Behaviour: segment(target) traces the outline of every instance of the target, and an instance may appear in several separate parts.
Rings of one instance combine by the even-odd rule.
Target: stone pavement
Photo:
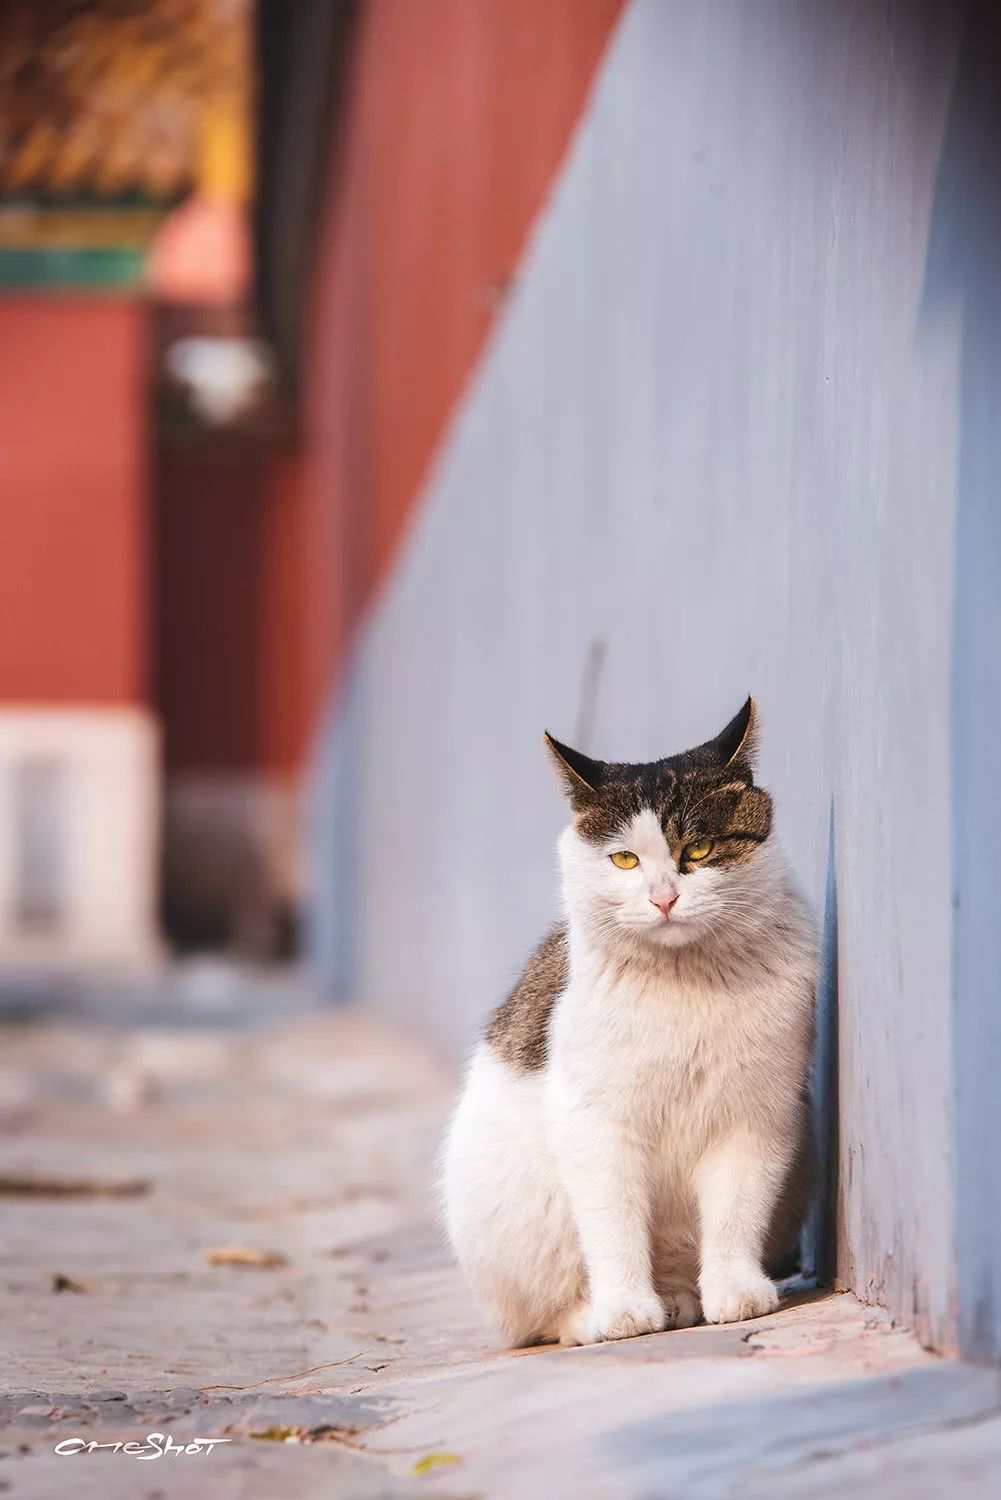
[[[253,1026],[172,1024],[125,1029],[110,1016],[89,1025],[62,1018],[0,1030],[0,1281],[0,1497],[268,1500],[386,1497],[680,1497],[907,1496],[909,1500],[1001,1494],[1001,1386],[996,1373],[937,1359],[881,1314],[841,1295],[791,1297],[776,1314],[744,1325],[670,1333],[591,1349],[503,1352],[468,1300],[435,1226],[433,1163],[454,1080],[413,1042],[388,1036],[355,1016],[301,1013]],[[67,1439],[142,1443],[153,1432],[182,1443],[213,1436],[230,1441],[195,1453],[54,1452]]]

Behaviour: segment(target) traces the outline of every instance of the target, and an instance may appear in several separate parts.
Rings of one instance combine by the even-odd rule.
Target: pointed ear
[[[574,750],[558,741],[546,731],[543,737],[559,771],[565,789],[575,810],[592,800],[602,782],[604,767],[602,763]]]
[[[708,742],[704,748],[712,753],[714,759],[723,767],[739,764],[753,772],[757,753],[757,711],[754,699],[749,696],[743,706],[715,739]]]

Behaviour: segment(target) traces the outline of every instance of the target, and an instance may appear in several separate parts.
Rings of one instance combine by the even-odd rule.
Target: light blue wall
[[[926,304],[931,316],[954,302],[961,306],[962,324],[955,542],[953,672],[952,813],[954,964],[955,1197],[958,1307],[961,1347],[975,1357],[1001,1359],[1001,846],[1001,419],[1001,21],[994,6],[974,6],[960,56],[938,176],[936,204],[926,283]]]
[[[972,306],[950,272],[958,253],[946,229],[957,212],[939,180],[959,42],[955,9],[763,0],[634,0],[614,41],[588,116],[527,254],[503,324],[456,419],[414,530],[360,644],[351,685],[318,755],[318,840],[327,881],[318,906],[317,954],[344,992],[460,1052],[555,910],[553,843],[563,812],[540,744],[543,727],[608,758],[642,759],[674,751],[714,733],[752,690],[763,712],[764,770],[795,867],[822,909],[832,830],[840,1023],[840,1276],[863,1296],[884,1301],[939,1346],[952,1342],[958,1301],[955,1210],[954,1142],[965,1152],[984,1122],[984,1097],[998,1078],[998,788],[986,727],[997,723],[997,607],[990,638],[983,606],[998,575],[996,353],[1001,322],[996,284]],[[959,1198],[982,1282],[997,1263],[1001,1178],[995,1170],[982,1216],[972,1187]],[[953,1082],[968,1066],[982,1074],[969,1112],[962,1091],[954,1135]],[[958,891],[956,1049],[952,1000],[954,891]],[[587,663],[601,665],[591,712]]]

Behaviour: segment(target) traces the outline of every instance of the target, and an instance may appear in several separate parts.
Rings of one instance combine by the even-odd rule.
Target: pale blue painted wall
[[[530,247],[503,324],[457,417],[418,521],[359,646],[351,687],[317,755],[318,958],[340,991],[460,1052],[554,912],[553,842],[563,811],[540,745],[544,725],[572,742],[583,714],[594,754],[635,760],[674,751],[717,730],[751,689],[762,705],[765,782],[776,791],[784,836],[804,883],[823,907],[832,804],[841,1079],[841,1278],[863,1296],[884,1301],[938,1345],[950,1345],[967,1289],[957,1283],[957,1234],[989,1288],[998,1263],[1001,1180],[995,1168],[982,1205],[975,1147],[998,1062],[997,781],[988,730],[998,719],[996,648],[997,509],[997,284],[984,270],[976,302],[950,273],[959,251],[942,230],[957,214],[940,180],[961,26],[955,8],[780,0],[635,0],[626,12],[567,166]],[[596,642],[604,657],[592,716],[581,704]],[[954,1080],[977,1076],[954,1118]],[[958,891],[955,1010],[952,897]],[[964,1310],[967,1345],[979,1313]],[[1001,1352],[1001,1328],[983,1346]]]
[[[962,333],[955,509],[952,777],[955,1147],[955,1227],[960,1343],[976,1358],[1001,1359],[1001,843],[1001,780],[998,775],[1001,740],[1001,76],[1001,20],[995,6],[974,5],[958,62],[949,119],[939,165],[934,221],[926,280],[926,307],[931,318],[953,303],[961,307]]]

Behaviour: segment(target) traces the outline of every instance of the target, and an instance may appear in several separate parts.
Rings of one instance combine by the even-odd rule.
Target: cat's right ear
[[[544,739],[559,772],[564,788],[575,811],[590,803],[600,788],[604,767],[601,763],[561,743],[546,730]]]

